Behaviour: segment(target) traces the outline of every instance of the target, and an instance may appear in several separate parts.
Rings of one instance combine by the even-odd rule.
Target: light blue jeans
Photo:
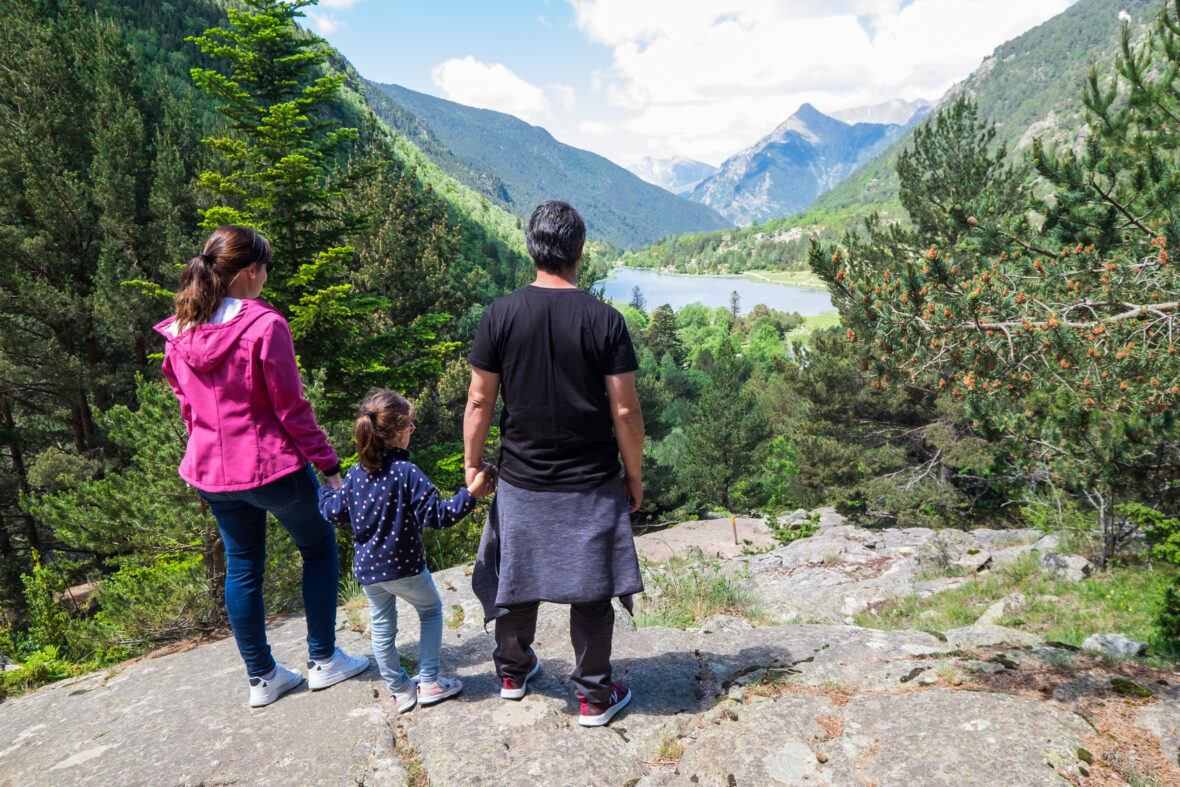
[[[420,625],[418,672],[420,683],[427,684],[435,682],[439,674],[443,622],[442,603],[429,571],[425,569],[420,575],[362,585],[370,604],[372,649],[381,675],[392,693],[404,690],[409,677],[401,667],[395,640],[398,631],[396,601],[399,597],[413,606],[418,613]]]

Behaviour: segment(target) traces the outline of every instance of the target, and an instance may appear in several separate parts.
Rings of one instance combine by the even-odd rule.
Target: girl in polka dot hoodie
[[[422,534],[426,527],[441,529],[454,525],[471,511],[476,500],[489,495],[495,486],[494,467],[485,464],[468,488],[460,488],[456,495],[445,500],[410,458],[407,447],[414,428],[412,403],[389,389],[373,390],[362,402],[353,430],[359,462],[348,471],[340,488],[319,487],[320,514],[337,527],[352,527],[354,539],[354,573],[370,603],[373,652],[380,672],[392,692],[399,712],[408,710],[416,704],[429,705],[459,693],[462,687],[460,680],[439,677],[442,626],[442,603],[426,565]],[[420,621],[419,674],[412,680],[400,666],[396,645],[398,596],[416,608]]]

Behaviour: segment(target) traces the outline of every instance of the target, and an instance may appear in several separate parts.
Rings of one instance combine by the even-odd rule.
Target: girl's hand
[[[482,499],[488,496],[495,490],[496,482],[496,468],[491,463],[483,463],[468,485],[468,491],[475,499]]]

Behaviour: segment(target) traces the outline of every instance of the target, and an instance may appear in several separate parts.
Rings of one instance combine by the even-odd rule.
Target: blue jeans
[[[266,635],[262,585],[266,560],[266,516],[270,511],[289,534],[301,553],[303,566],[302,595],[306,618],[309,655],[312,659],[327,660],[333,656],[335,649],[335,626],[339,573],[334,529],[318,512],[318,483],[310,465],[257,488],[223,493],[199,492],[217,521],[226,552],[225,604],[232,630],[250,677],[266,676],[275,666]]]
[[[392,692],[402,691],[409,678],[401,667],[395,641],[398,630],[396,600],[399,596],[417,610],[420,626],[418,675],[421,683],[428,684],[435,682],[439,676],[441,643],[443,626],[442,603],[429,571],[425,570],[420,574],[400,579],[378,582],[361,586],[369,600],[371,612],[371,635],[373,651],[381,675]]]

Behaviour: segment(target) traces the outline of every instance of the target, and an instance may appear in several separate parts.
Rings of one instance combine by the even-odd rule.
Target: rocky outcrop
[[[523,701],[501,700],[490,659],[493,643],[470,587],[470,567],[457,567],[434,575],[451,622],[444,634],[443,673],[463,678],[463,694],[434,706],[398,715],[375,669],[319,693],[300,688],[265,709],[248,709],[245,674],[231,639],[63,681],[0,705],[0,784],[248,783],[493,784],[526,781],[544,785],[831,784],[1042,784],[1079,783],[1120,756],[1121,736],[1133,735],[1137,767],[1160,783],[1177,783],[1180,769],[1162,753],[1180,745],[1180,689],[1169,673],[1048,645],[1033,635],[984,622],[943,633],[873,630],[837,623],[845,598],[864,599],[909,587],[936,592],[915,564],[930,531],[865,531],[843,525],[828,511],[820,534],[761,555],[733,557],[765,602],[780,594],[776,615],[797,621],[759,627],[730,615],[708,618],[690,629],[636,628],[620,611],[613,656],[618,677],[630,683],[635,699],[606,729],[584,729],[577,726],[566,607],[542,604],[535,647],[543,665]],[[275,656],[299,667],[306,651],[304,621],[296,615],[270,626]],[[341,613],[340,645],[355,652],[367,652],[363,620]],[[415,654],[417,616],[403,607],[398,641],[404,654]],[[1001,550],[1003,538],[984,534],[961,543]],[[1114,677],[1150,690],[1151,696],[1119,694]],[[822,617],[822,625],[798,621],[803,615]]]
[[[850,526],[831,509],[820,509],[819,531],[812,536],[762,554],[734,558],[748,565],[749,579],[765,612],[778,622],[841,623],[888,600],[912,594],[926,596],[960,586],[972,573],[1012,562],[1024,554],[1032,553],[1043,532],[1035,529],[958,531],[911,528],[872,530]],[[946,570],[958,567],[963,576],[944,576]]]

